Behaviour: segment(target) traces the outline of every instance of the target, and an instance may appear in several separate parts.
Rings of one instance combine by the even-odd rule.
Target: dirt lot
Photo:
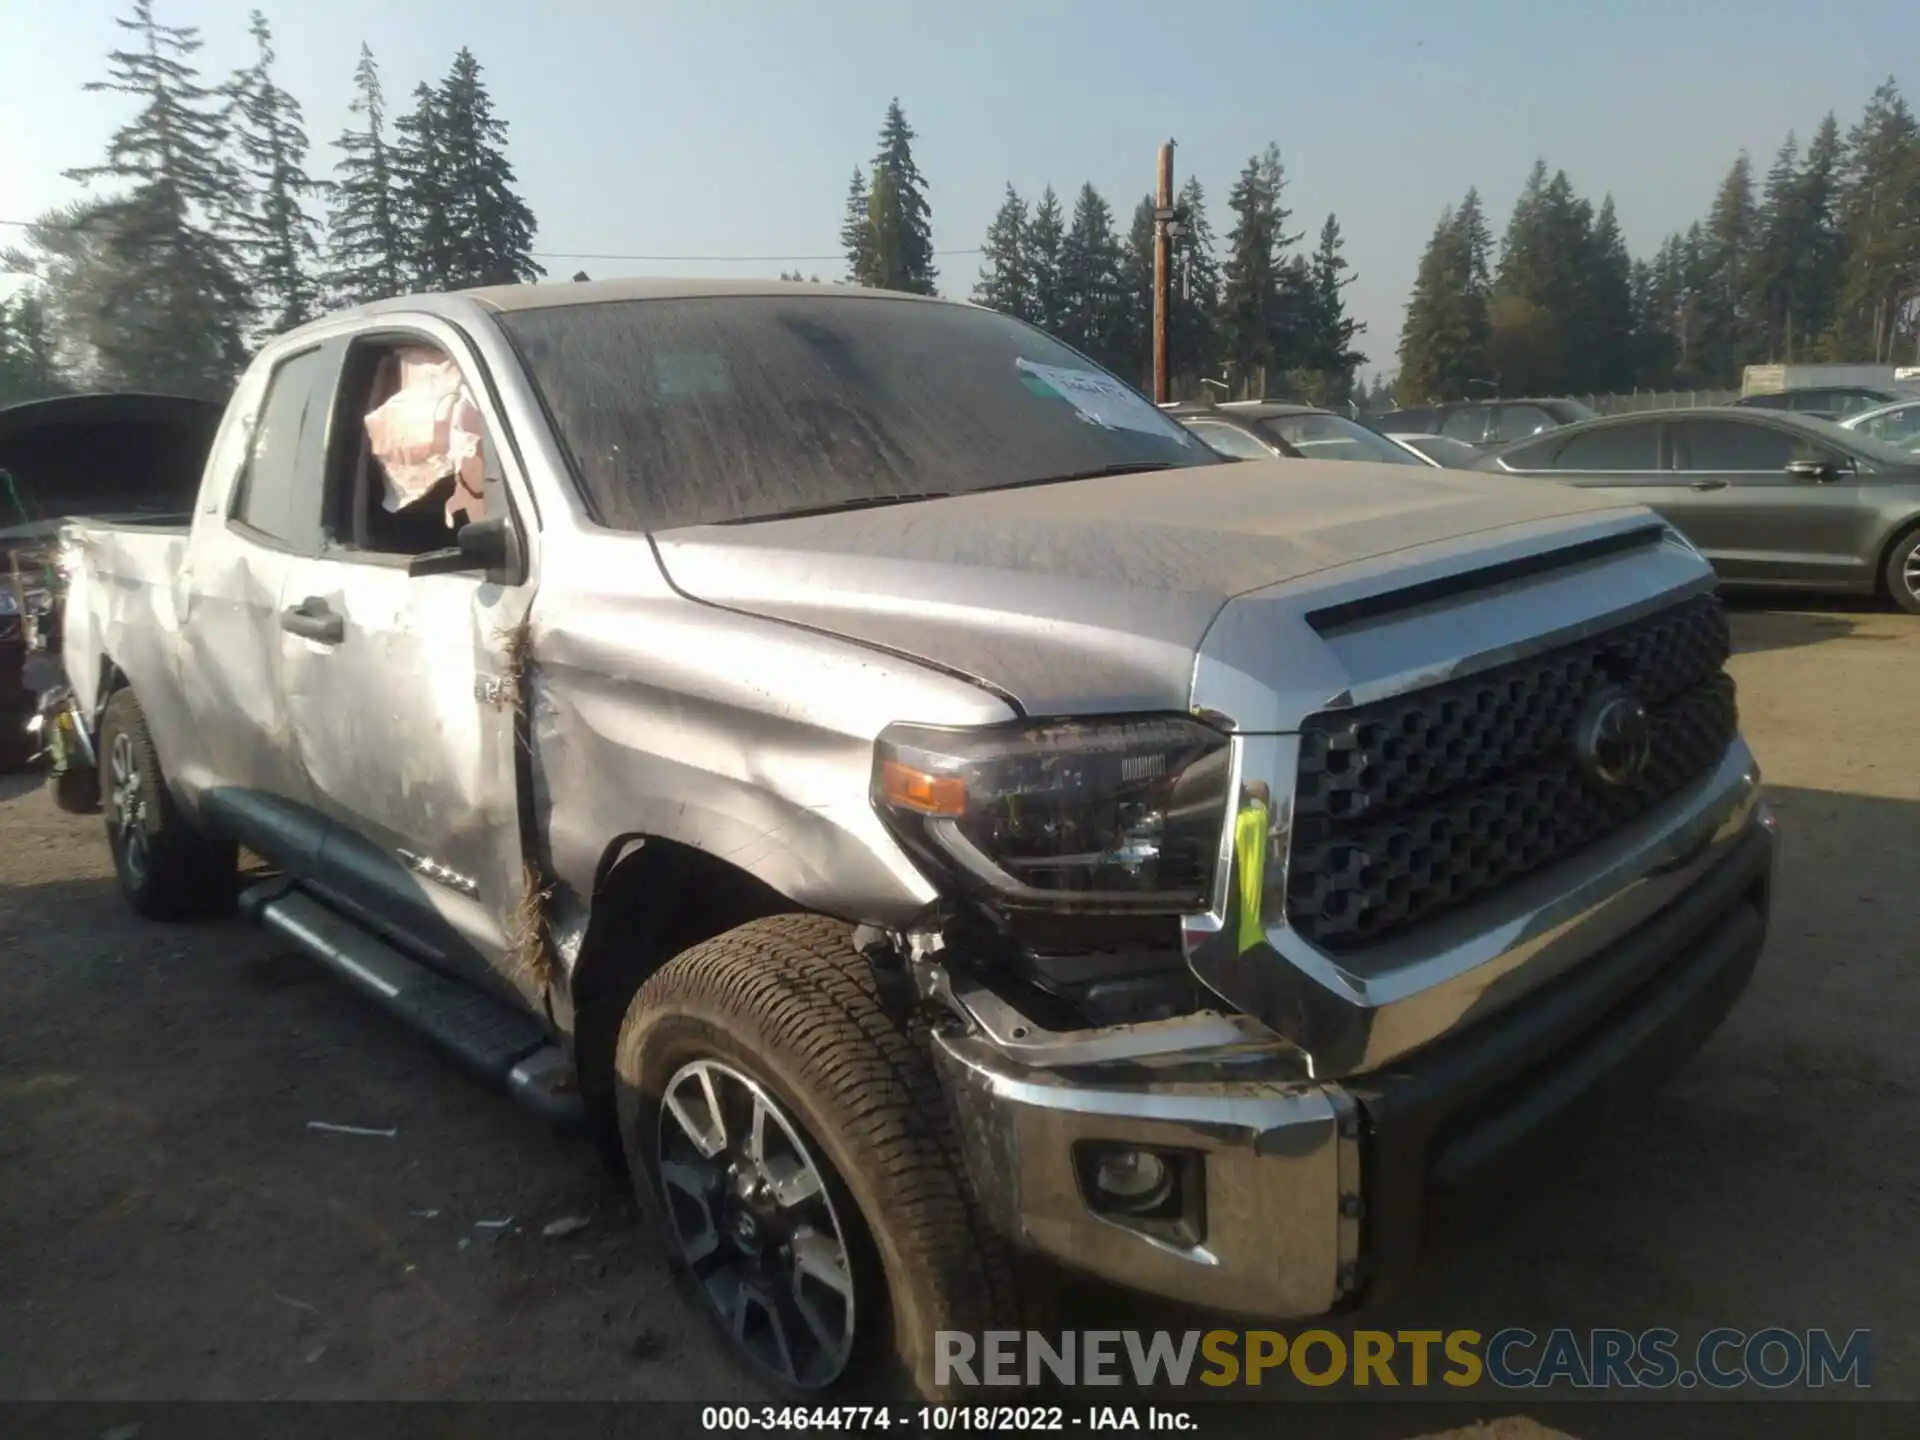
[[[732,1398],[742,1390],[668,1286],[660,1254],[594,1156],[480,1089],[318,970],[237,923],[169,930],[137,924],[115,898],[96,821],[60,816],[30,782],[0,779],[0,1398]],[[1905,1324],[1920,1308],[1913,1227],[1920,1216],[1920,964],[1920,764],[1920,621],[1870,610],[1742,611],[1735,618],[1744,720],[1771,782],[1787,839],[1772,943],[1752,991],[1725,1028],[1657,1103],[1617,1130],[1500,1235],[1441,1267],[1373,1324],[1672,1327],[1690,1335],[1715,1326],[1874,1329],[1876,1392],[1920,1398],[1920,1345]],[[398,1130],[391,1139],[314,1132],[311,1120]],[[567,1239],[543,1239],[541,1225],[574,1214],[592,1225]]]

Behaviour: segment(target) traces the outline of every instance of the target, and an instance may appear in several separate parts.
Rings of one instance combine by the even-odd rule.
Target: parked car
[[[1813,415],[1821,418],[1842,419],[1857,413],[1886,405],[1896,399],[1896,395],[1879,389],[1854,385],[1832,385],[1807,387],[1746,396],[1733,402],[1734,406]]]
[[[1438,434],[1484,449],[1490,449],[1566,425],[1595,418],[1595,411],[1578,401],[1561,398],[1484,401],[1457,401],[1397,410],[1379,418],[1377,424],[1384,432],[1402,434]]]
[[[1342,460],[1404,465],[1436,465],[1423,454],[1347,417],[1320,408],[1284,402],[1233,402],[1221,406],[1183,405],[1168,407],[1168,411],[1212,449],[1228,458],[1267,460],[1276,458]]]
[[[1389,432],[1387,438],[1416,451],[1433,463],[1446,468],[1461,469],[1477,468],[1484,452],[1467,442],[1443,435]]]
[[[1648,505],[1669,519],[1704,553],[1724,580],[1738,584],[1834,592],[1885,593],[1906,611],[1920,610],[1920,456],[1812,416],[1750,407],[1719,407],[1619,416],[1583,424],[1500,452],[1484,463],[1490,468],[1543,477]]]
[[[1920,451],[1920,398],[1910,398],[1872,409],[1856,412],[1840,422],[1844,428],[1907,451]]]
[[[65,658],[74,709],[104,767],[105,836],[125,900],[156,920],[233,906],[239,844],[274,864],[241,908],[520,1098],[610,1135],[722,1345],[787,1388],[898,1380],[936,1394],[937,1335],[1020,1325],[1026,1254],[1182,1303],[1276,1317],[1315,1314],[1389,1293],[1432,1241],[1431,1216],[1476,1213],[1480,1186],[1538,1186],[1607,1114],[1697,1048],[1742,993],[1765,941],[1775,840],[1737,710],[1711,568],[1660,519],[1615,497],[1429,467],[1224,461],[1135,391],[1033,327],[978,307],[849,288],[634,280],[506,287],[390,301],[330,316],[263,346],[228,405],[186,525],[72,524]]]
[[[220,405],[182,397],[144,394],[89,394],[58,397],[0,407],[0,773],[24,768],[40,743],[28,733],[38,702],[26,679],[28,654],[40,649],[58,652],[58,600],[62,582],[54,554],[56,536],[64,520],[84,516],[135,519],[143,514],[184,519],[190,507],[207,443],[223,411]]]

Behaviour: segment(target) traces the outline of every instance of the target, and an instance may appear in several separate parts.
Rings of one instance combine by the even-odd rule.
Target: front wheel
[[[1920,613],[1920,530],[1916,530],[1896,542],[1888,558],[1884,574],[1884,583],[1893,602],[1908,613]]]
[[[168,792],[143,711],[131,690],[123,689],[111,696],[103,715],[99,740],[107,837],[123,895],[138,914],[154,920],[176,920],[219,913],[231,908],[238,891],[238,846],[203,834],[181,813]]]
[[[853,948],[847,926],[820,916],[786,915],[751,922],[677,956],[640,988],[622,1026],[616,1057],[620,1132],[636,1190],[734,1355],[781,1390],[816,1393],[865,1385],[937,1398],[949,1390],[936,1368],[936,1334],[1020,1324],[1022,1302],[1009,1256],[977,1212],[946,1106],[923,1048],[904,1020],[881,1002],[869,965]]]

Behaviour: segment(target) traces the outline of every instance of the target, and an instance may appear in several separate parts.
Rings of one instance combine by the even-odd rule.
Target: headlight
[[[1209,899],[1226,821],[1230,752],[1226,735],[1185,717],[1165,716],[1082,722],[1043,722],[973,729],[942,729],[905,725],[890,727],[877,743],[871,798],[883,819],[921,863],[978,894],[1012,906],[1047,909],[1139,910],[1178,913],[1204,908]]]

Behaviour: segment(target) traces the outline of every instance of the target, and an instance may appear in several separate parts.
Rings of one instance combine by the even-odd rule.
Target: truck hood
[[[1441,542],[1620,508],[1617,502],[1567,487],[1495,475],[1342,462],[1289,460],[1222,464],[976,494],[830,515],[663,532],[654,541],[672,584],[696,600],[809,627],[898,653],[976,680],[1033,715],[1187,709],[1200,645],[1223,608],[1236,596]]]

